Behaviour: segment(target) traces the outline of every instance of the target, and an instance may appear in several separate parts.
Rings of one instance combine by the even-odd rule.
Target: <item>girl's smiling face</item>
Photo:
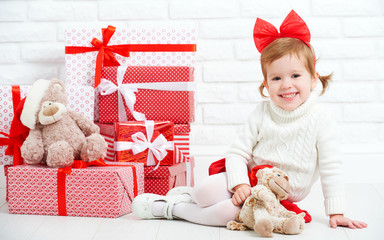
[[[285,110],[292,111],[302,105],[309,97],[311,92],[316,86],[317,82],[317,78],[311,76],[304,64],[303,61],[294,54],[287,54],[267,65],[266,66],[267,79],[266,80],[266,85],[270,98],[276,105]]]

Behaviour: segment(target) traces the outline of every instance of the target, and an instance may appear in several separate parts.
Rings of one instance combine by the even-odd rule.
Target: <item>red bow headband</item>
[[[309,44],[310,40],[310,33],[309,29],[306,24],[300,16],[293,10],[287,15],[287,16],[283,22],[280,27],[280,34],[278,31],[272,24],[261,19],[257,18],[254,28],[253,35],[255,44],[260,54],[270,43],[279,38],[294,38],[299,39],[302,41],[311,49]]]

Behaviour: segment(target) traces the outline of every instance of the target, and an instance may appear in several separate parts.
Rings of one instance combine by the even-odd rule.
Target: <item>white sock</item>
[[[165,205],[165,201],[155,201],[152,206],[152,215],[156,217],[161,217],[165,216],[163,214],[163,209]]]

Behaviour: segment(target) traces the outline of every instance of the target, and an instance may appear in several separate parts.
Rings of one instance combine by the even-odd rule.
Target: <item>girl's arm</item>
[[[320,122],[317,142],[318,158],[318,163],[324,198],[325,198],[325,209],[326,213],[330,218],[329,222],[331,227],[335,228],[338,226],[347,226],[351,228],[362,228],[367,226],[367,224],[363,222],[357,221],[344,217],[345,204],[344,193],[344,186],[342,172],[342,161],[340,151],[339,153],[337,130],[336,124],[333,120],[330,112],[324,111],[324,114],[320,117],[322,118]]]
[[[234,187],[235,187],[241,184],[247,184],[249,187],[250,183],[248,177],[248,171],[247,164],[251,159],[253,149],[256,144],[259,131],[259,127],[262,117],[263,107],[261,102],[254,111],[250,115],[247,122],[242,126],[228,151],[226,155],[226,168],[228,184],[228,190],[234,193]]]

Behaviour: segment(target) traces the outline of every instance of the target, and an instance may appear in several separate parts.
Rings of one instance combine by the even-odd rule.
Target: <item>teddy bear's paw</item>
[[[286,234],[299,234],[303,231],[305,223],[305,222],[302,216],[296,215],[294,216],[293,216],[286,221],[283,226],[283,233]]]
[[[37,148],[30,151],[22,150],[22,156],[25,162],[29,164],[39,164],[41,161],[43,157],[44,152],[43,149],[39,149]]]
[[[227,224],[227,229],[232,230],[236,230],[243,231],[247,230],[247,228],[245,224],[244,223],[240,223],[232,220],[233,221],[229,221]]]
[[[21,147],[21,154],[24,159],[25,162],[29,164],[38,164],[40,163],[42,159],[44,154],[44,150],[42,144],[40,146],[31,142],[24,142],[24,143]]]
[[[258,221],[257,222],[254,227],[254,231],[258,233],[264,237],[273,237],[273,225],[271,221],[272,220],[266,219],[262,219]]]
[[[73,164],[74,158],[73,150],[71,146],[67,142],[63,141],[58,141],[50,146],[48,149],[47,159],[46,161],[48,166],[50,167],[59,168],[68,166],[72,164]]]
[[[99,134],[91,134],[90,136],[86,138],[86,142],[83,146],[82,150],[81,151],[81,159],[82,159],[87,162],[93,161],[98,159],[103,158],[106,156],[107,148],[108,146],[103,137]]]

